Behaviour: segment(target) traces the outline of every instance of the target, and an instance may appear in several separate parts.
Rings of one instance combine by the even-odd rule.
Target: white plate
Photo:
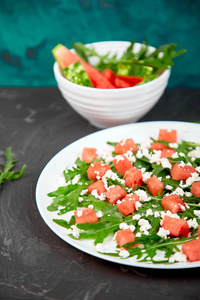
[[[113,127],[108,129],[105,129],[89,135],[71,144],[62,150],[52,158],[43,170],[38,180],[36,188],[36,200],[39,212],[46,223],[51,229],[52,231],[66,242],[82,251],[99,258],[113,262],[131,266],[161,269],[172,269],[187,268],[200,267],[200,262],[189,263],[178,263],[170,265],[160,264],[153,264],[137,262],[132,258],[123,259],[118,257],[113,257],[98,253],[93,246],[93,241],[83,240],[74,240],[67,236],[66,229],[56,224],[51,220],[54,218],[60,218],[65,219],[64,215],[58,216],[56,212],[48,212],[47,207],[52,202],[51,198],[46,195],[50,192],[56,190],[59,185],[59,181],[63,175],[63,171],[65,168],[73,165],[77,157],[81,155],[82,148],[86,146],[89,147],[94,147],[98,149],[99,155],[106,146],[107,148],[106,141],[118,142],[123,138],[133,138],[135,142],[142,142],[152,137],[156,139],[158,135],[159,128],[173,129],[177,129],[179,141],[184,140],[196,142],[200,143],[200,125],[194,123],[167,121],[156,121],[154,122],[149,122],[137,123]]]

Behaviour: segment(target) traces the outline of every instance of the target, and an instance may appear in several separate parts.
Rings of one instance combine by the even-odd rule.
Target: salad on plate
[[[95,248],[98,253],[123,259],[130,258],[140,263],[153,264],[169,264],[195,262],[200,261],[200,144],[186,141],[177,142],[178,131],[174,129],[160,129],[156,140],[152,138],[139,144],[131,138],[127,138],[114,142],[107,142],[107,147],[99,157],[98,149],[91,147],[84,147],[72,167],[66,168],[63,172],[64,182],[54,191],[49,192],[48,196],[51,202],[46,209],[50,212],[56,212],[58,217],[53,219],[54,223],[66,229],[66,234],[73,240],[92,240]]]

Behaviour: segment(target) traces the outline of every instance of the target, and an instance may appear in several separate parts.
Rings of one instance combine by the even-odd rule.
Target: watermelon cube
[[[169,148],[168,149],[166,148],[162,150],[161,154],[161,158],[173,157],[172,156],[173,154],[177,152],[173,149]]]
[[[75,221],[77,224],[82,223],[82,224],[85,223],[96,223],[98,222],[98,218],[95,212],[92,208],[85,208],[83,209],[79,209],[74,211]]]
[[[124,177],[125,179],[125,183],[127,187],[131,187],[134,191],[135,190],[137,186],[142,186],[143,182],[143,178],[141,170],[138,169],[133,166],[134,167],[132,167],[126,171]]]
[[[185,207],[185,203],[183,201],[179,196],[175,194],[171,194],[171,195],[165,197],[161,200],[161,204],[162,206],[165,210],[169,210],[170,212],[174,214],[178,212],[181,212],[182,210],[181,206]]]
[[[115,147],[115,153],[118,154],[123,154],[130,150],[130,151],[135,152],[138,150],[138,146],[135,144],[134,140],[130,138],[131,139],[122,139]]]
[[[92,194],[90,193],[94,190],[96,190],[98,195],[102,195],[101,194],[106,192],[105,185],[104,187],[104,182],[101,180],[97,180],[99,181],[96,181],[91,184],[87,187],[87,193],[90,194]]]
[[[160,129],[159,131],[158,140],[162,140],[173,143],[177,143],[177,130],[171,129]]]
[[[186,243],[182,245],[182,252],[186,255],[188,260],[191,262],[200,261],[200,238],[197,238],[197,239]]]
[[[125,155],[120,155],[116,157],[113,161],[113,163],[116,169],[120,174],[125,175],[125,172],[132,167],[132,164]]]
[[[92,180],[97,180],[102,179],[102,178],[108,170],[111,170],[110,165],[106,164],[103,162],[94,161],[89,167],[87,170],[87,174],[89,179]]]
[[[182,166],[181,164],[177,163],[175,163],[172,168],[171,167],[170,173],[172,177],[172,179],[177,180],[181,180],[186,181],[190,176],[191,178],[191,174],[196,172],[195,168],[194,167],[190,165],[186,165]]]
[[[160,179],[158,179],[154,174],[153,176],[147,179],[146,181],[148,188],[150,192],[153,196],[157,196],[160,191],[160,194],[162,194],[163,190],[163,184]]]
[[[98,157],[97,150],[96,148],[84,147],[82,153],[82,160],[86,162],[86,163],[90,163],[95,159]]]
[[[115,238],[119,246],[121,247],[125,244],[131,242],[133,242],[135,238],[135,234],[132,232],[130,228],[126,228],[128,229],[118,230],[116,233]]]
[[[124,198],[120,201],[117,202],[117,206],[119,211],[122,215],[127,216],[131,214],[133,214],[136,209],[135,204],[139,199],[138,195],[136,194],[130,193],[132,194],[127,194],[125,198]]]
[[[114,204],[119,200],[123,199],[126,195],[127,194],[125,190],[119,185],[115,185],[117,186],[113,186],[109,188],[105,194],[108,200],[111,204]]]
[[[193,182],[191,186],[191,192],[194,196],[195,197],[200,197],[200,181],[196,182]]]
[[[162,143],[158,142],[153,142],[151,146],[151,150],[153,151],[154,150],[158,150],[156,151],[160,150],[163,151],[161,150],[167,149],[171,149]]]
[[[170,235],[174,236],[178,236],[182,234],[183,235],[186,237],[188,237],[189,231],[189,226],[186,220],[169,217],[170,216],[165,215],[164,220],[163,218],[162,226],[165,230],[169,230],[170,234]]]

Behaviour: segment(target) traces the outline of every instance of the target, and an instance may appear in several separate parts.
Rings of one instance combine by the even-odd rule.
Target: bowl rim
[[[146,86],[150,87],[152,85],[156,82],[160,81],[165,77],[169,78],[171,70],[171,68],[164,70],[162,74],[155,79],[149,82],[145,83],[141,85],[130,87],[123,88],[109,89],[93,88],[84,86],[71,82],[68,80],[63,76],[58,63],[56,60],[53,65],[53,70],[57,83],[59,80],[62,81],[67,87],[67,85],[72,88],[77,88],[77,86],[78,86],[80,90],[87,91],[94,91],[97,93],[102,93],[103,91],[109,94],[110,93],[123,93],[123,91],[127,91],[138,90],[142,90]],[[86,46],[91,46],[96,44],[111,43],[120,43],[129,45],[131,43],[127,41],[100,41],[98,42],[97,42],[86,44]],[[156,49],[156,48],[149,45],[150,50],[151,49]],[[141,43],[134,43],[137,45],[141,45]],[[75,50],[71,49],[69,50],[75,52],[73,51]]]

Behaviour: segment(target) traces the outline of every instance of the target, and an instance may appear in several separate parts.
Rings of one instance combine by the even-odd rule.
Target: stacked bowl
[[[137,121],[150,111],[158,101],[164,92],[167,85],[170,74],[170,70],[166,70],[159,76],[155,79],[147,83],[140,85],[126,88],[116,89],[103,89],[87,87],[75,84],[69,81],[63,76],[61,71],[57,62],[54,62],[54,74],[59,89],[62,95],[73,109],[80,115],[87,120],[93,125],[98,128],[104,128],[135,122]],[[130,44],[130,42],[112,41],[110,42],[100,42],[87,45],[94,48],[96,52],[102,55],[107,54],[109,51],[111,55],[116,54],[120,57]],[[134,52],[138,52],[142,45],[138,43],[134,43]],[[149,51],[152,52],[155,48],[149,46]],[[91,59],[90,63],[93,64],[96,62]]]

